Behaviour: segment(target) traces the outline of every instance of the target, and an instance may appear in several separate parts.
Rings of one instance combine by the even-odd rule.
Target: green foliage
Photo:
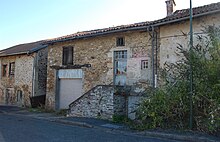
[[[112,121],[116,123],[125,123],[129,120],[128,119],[126,116],[122,115],[113,115]]]
[[[178,47],[179,51],[177,54],[182,58],[178,62],[171,64],[166,64],[166,68],[162,71],[165,82],[164,86],[150,93],[149,97],[143,101],[138,111],[139,118],[142,122],[148,128],[154,128],[158,127],[165,128],[175,128],[184,129],[188,128],[189,124],[189,89],[190,84],[189,80],[190,70],[190,65],[192,65],[193,75],[193,89],[194,87],[193,96],[193,123],[194,129],[205,132],[216,133],[214,132],[220,131],[220,29],[213,26],[210,26],[205,29],[207,36],[199,36],[196,40],[198,43],[190,50],[188,50],[179,44]]]
[[[68,113],[68,109],[62,109],[58,111],[57,110],[56,115],[62,116],[66,116]]]

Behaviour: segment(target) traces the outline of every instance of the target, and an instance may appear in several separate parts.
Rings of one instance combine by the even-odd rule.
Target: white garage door
[[[69,108],[69,104],[71,103],[82,95],[82,79],[60,79],[59,96],[59,109],[67,109]]]

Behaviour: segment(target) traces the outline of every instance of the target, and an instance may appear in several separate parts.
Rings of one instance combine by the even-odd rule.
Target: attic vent
[[[116,38],[116,45],[119,46],[124,46],[125,44],[125,42],[124,37],[120,37]]]

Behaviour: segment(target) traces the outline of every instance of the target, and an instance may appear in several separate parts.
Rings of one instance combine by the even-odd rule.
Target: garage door
[[[71,103],[82,95],[82,79],[62,79],[64,78],[60,79],[59,92],[59,109],[67,109],[69,108],[69,104]]]

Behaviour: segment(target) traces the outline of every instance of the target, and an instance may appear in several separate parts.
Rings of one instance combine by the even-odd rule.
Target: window
[[[9,65],[9,76],[14,76],[15,70],[15,62],[11,62]]]
[[[7,65],[3,65],[2,68],[2,76],[5,77],[6,77],[7,71]]]
[[[118,85],[122,86],[126,85],[126,81],[127,67],[127,51],[125,50],[123,51],[115,51],[114,54],[114,85]]]
[[[124,46],[125,45],[125,41],[123,37],[118,37],[116,40],[116,45],[119,46]]]
[[[71,46],[67,46],[69,47],[63,47],[63,65],[73,65],[73,47]]]
[[[148,69],[148,60],[142,60],[141,63],[141,69]]]
[[[22,101],[23,95],[22,91],[20,90],[18,90],[17,93],[17,102],[18,102]]]

